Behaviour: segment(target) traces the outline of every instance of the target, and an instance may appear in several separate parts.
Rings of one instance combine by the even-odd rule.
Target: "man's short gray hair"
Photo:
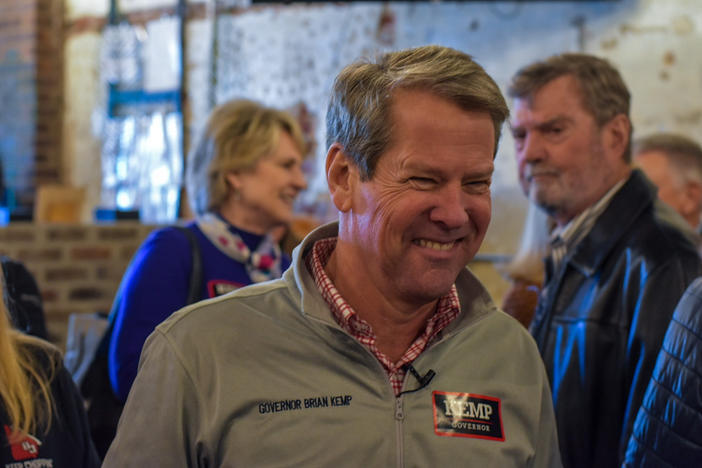
[[[454,49],[438,46],[425,46],[381,55],[374,60],[364,60],[349,65],[342,70],[335,80],[327,113],[327,146],[338,141],[359,169],[363,180],[371,180],[379,158],[391,143],[391,131],[393,123],[390,118],[390,107],[393,91],[397,89],[413,89],[426,90],[450,101],[467,111],[484,111],[490,114],[495,130],[495,153],[500,138],[501,128],[509,113],[505,100],[496,83],[469,55]]]
[[[621,113],[630,120],[630,93],[623,79],[617,69],[607,60],[592,55],[580,53],[566,53],[552,56],[545,60],[533,63],[517,71],[512,80],[507,92],[510,97],[520,99],[531,99],[539,90],[552,81],[563,76],[572,76],[577,82],[581,95],[581,103],[583,107],[595,120],[600,128]],[[624,157],[627,162],[631,160],[631,136],[632,126],[629,136],[629,144],[625,151]]]
[[[685,183],[691,181],[697,182],[702,184],[702,147],[695,141],[683,135],[674,133],[654,133],[638,139],[634,141],[633,148],[634,155],[646,152],[654,151],[658,151],[664,154],[677,174],[680,183]]]

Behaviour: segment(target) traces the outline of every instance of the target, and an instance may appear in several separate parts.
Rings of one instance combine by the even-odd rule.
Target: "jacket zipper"
[[[401,394],[399,397],[395,397],[395,409],[394,413],[396,430],[396,434],[397,468],[404,468],[403,443],[403,426],[404,416],[403,397]],[[374,366],[379,369],[381,373],[385,378],[386,383],[389,387],[390,392],[394,394],[394,390],[385,370],[380,362],[371,351],[361,344],[349,333],[344,330],[342,332],[352,339],[359,346],[360,346],[364,353],[371,358]],[[407,379],[407,375],[406,373],[402,387],[403,389]],[[446,338],[444,336],[441,341]]]
[[[396,439],[397,461],[397,468],[404,468],[403,448],[403,423],[404,419],[403,396],[401,395],[395,399],[395,409],[396,431]]]

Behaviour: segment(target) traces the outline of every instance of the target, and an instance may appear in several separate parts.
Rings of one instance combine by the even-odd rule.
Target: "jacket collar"
[[[589,233],[579,242],[570,258],[569,263],[586,276],[590,276],[598,270],[613,248],[636,220],[644,211],[651,208],[656,198],[656,189],[639,169],[634,169],[621,189],[614,195],[605,211],[600,215]]]
[[[326,303],[319,292],[312,276],[308,271],[305,262],[305,258],[316,241],[325,238],[338,236],[338,222],[333,222],[321,226],[309,233],[293,251],[292,256],[292,264],[282,277],[300,307],[301,314],[317,319],[335,327],[339,328]],[[496,308],[489,293],[482,284],[472,273],[469,269],[465,268],[460,273],[455,283],[457,288],[462,313],[449,326],[444,332],[448,333],[462,328],[485,316]]]

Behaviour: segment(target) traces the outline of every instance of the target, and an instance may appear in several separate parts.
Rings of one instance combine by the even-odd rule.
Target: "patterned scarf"
[[[270,236],[266,236],[255,251],[251,251],[237,232],[237,228],[232,226],[213,213],[207,213],[197,219],[197,225],[206,236],[221,252],[245,265],[248,275],[254,283],[270,280],[281,276],[281,252],[278,244]]]

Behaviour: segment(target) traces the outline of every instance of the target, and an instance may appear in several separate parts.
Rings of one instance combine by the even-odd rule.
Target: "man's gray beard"
[[[544,202],[538,200],[537,198],[535,184],[532,183],[529,188],[528,198],[530,202],[537,206],[541,210],[545,212],[549,216],[553,217],[555,212],[557,211],[557,207]]]

